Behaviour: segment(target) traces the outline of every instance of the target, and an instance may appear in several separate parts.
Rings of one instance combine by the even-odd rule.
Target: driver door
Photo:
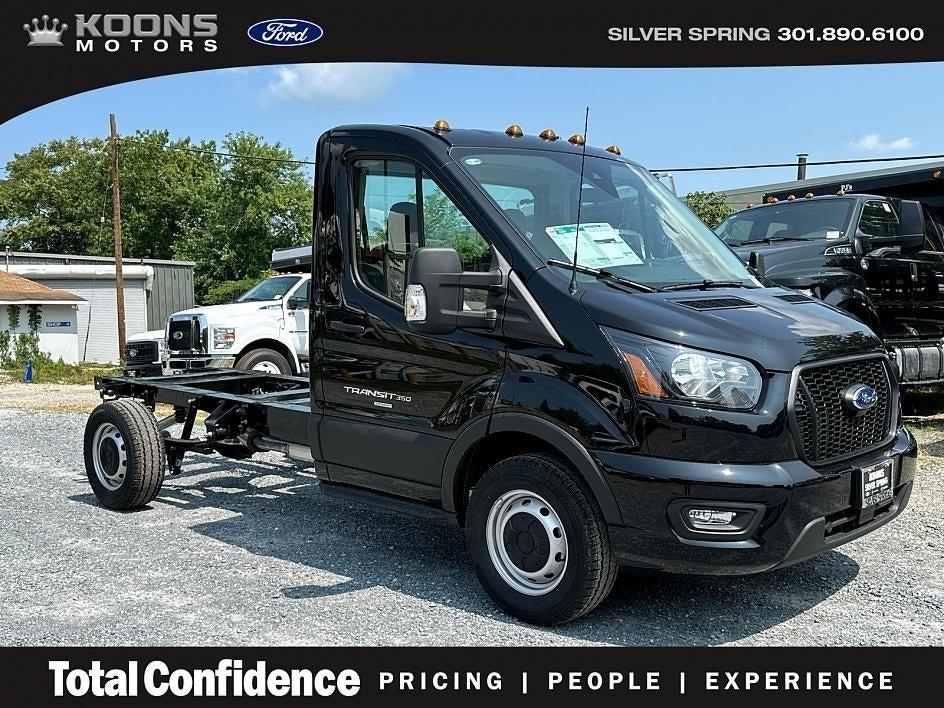
[[[301,362],[307,363],[309,358],[309,308],[311,279],[305,279],[286,300],[286,323],[297,354]]]
[[[914,298],[917,272],[915,260],[901,253],[897,246],[881,246],[881,240],[900,236],[899,217],[888,200],[872,200],[864,203],[859,218],[858,233],[876,241],[863,258],[865,269],[862,273],[870,295],[877,308],[885,335],[898,336],[908,331],[908,327],[914,316]]]

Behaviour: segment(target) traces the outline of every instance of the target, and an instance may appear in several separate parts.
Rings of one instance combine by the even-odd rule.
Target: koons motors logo
[[[324,34],[323,29],[318,25],[309,21],[297,19],[270,19],[253,24],[247,31],[248,36],[255,42],[270,46],[286,47],[299,46],[310,44],[322,38]]]

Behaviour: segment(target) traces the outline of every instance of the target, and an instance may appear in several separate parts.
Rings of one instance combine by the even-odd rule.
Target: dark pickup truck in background
[[[893,356],[902,385],[944,383],[944,229],[937,213],[917,202],[875,195],[841,193],[831,196],[778,199],[769,196],[768,203],[735,213],[718,226],[717,233],[762,275],[774,282],[830,304],[856,317],[878,333]]]

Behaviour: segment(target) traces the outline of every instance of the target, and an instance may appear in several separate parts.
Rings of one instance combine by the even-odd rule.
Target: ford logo
[[[878,392],[874,387],[860,383],[849,386],[843,394],[844,402],[847,408],[856,413],[862,413],[874,407],[878,401]]]
[[[295,19],[272,19],[253,24],[247,31],[248,36],[255,42],[271,46],[283,47],[300,46],[310,44],[322,38],[324,31],[319,25],[305,20]]]
[[[173,333],[172,338],[176,340],[179,340],[183,338],[183,334],[181,331],[177,331]]]

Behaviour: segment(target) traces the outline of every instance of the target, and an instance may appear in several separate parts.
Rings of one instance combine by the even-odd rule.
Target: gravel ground
[[[166,644],[475,645],[719,645],[944,645],[944,424],[915,429],[922,444],[921,475],[908,510],[884,529],[798,566],[762,575],[737,578],[656,577],[623,572],[610,599],[589,617],[552,631],[526,626],[498,611],[475,580],[460,530],[322,496],[311,472],[272,454],[241,462],[194,456],[182,476],[168,479],[159,498],[148,508],[132,513],[109,512],[98,505],[86,482],[81,449],[86,415],[49,410],[86,410],[85,393],[70,397],[68,388],[23,392],[5,384],[0,393],[0,644],[159,645]]]

